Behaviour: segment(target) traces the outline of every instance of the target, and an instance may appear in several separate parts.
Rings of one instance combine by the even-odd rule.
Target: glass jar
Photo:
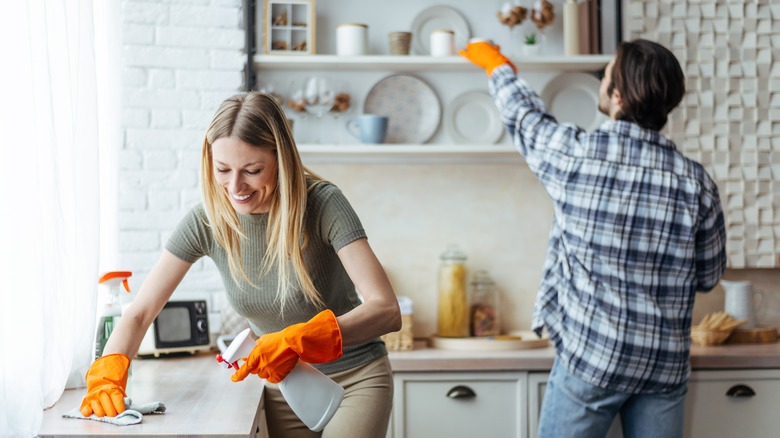
[[[499,301],[499,294],[494,282],[485,269],[477,271],[471,284],[470,297],[470,334],[473,336],[495,336],[500,334]]]
[[[467,337],[469,333],[469,314],[466,277],[467,273],[465,263],[467,256],[455,245],[450,245],[440,258],[438,290],[438,336],[447,337]]]

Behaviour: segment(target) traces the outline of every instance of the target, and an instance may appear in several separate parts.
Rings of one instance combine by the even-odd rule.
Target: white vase
[[[540,44],[523,44],[522,49],[523,55],[526,56],[535,56],[539,55],[540,48]]]

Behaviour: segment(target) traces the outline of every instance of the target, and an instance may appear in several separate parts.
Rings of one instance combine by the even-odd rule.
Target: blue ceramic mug
[[[362,143],[371,144],[379,144],[384,142],[387,133],[388,121],[388,117],[371,114],[364,114],[347,122],[347,130],[350,134],[359,139]]]

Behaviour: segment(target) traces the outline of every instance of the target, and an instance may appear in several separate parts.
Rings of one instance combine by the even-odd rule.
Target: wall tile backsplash
[[[710,2],[704,1],[645,1],[629,0],[626,6],[626,39],[645,38],[657,41],[671,49],[679,59],[687,78],[687,95],[668,127],[668,132],[685,154],[701,162],[717,182],[726,212],[729,266],[733,268],[766,268],[780,266],[780,159],[780,81],[780,4],[767,0]]]
[[[492,276],[501,292],[504,329],[524,329],[529,327],[531,314],[544,260],[548,233],[552,219],[552,206],[546,193],[533,175],[522,162],[513,160],[508,164],[391,164],[387,165],[313,164],[312,169],[341,188],[360,216],[369,237],[369,242],[386,269],[397,294],[412,297],[415,308],[414,330],[417,335],[432,334],[435,330],[439,257],[451,243],[457,244],[468,257],[466,264],[469,273],[484,268]]]

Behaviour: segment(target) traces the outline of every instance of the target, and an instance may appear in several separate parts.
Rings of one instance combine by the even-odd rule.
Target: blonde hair
[[[201,166],[201,189],[208,221],[216,241],[227,253],[231,275],[237,284],[239,278],[255,286],[246,274],[240,248],[241,241],[251,238],[244,231],[223,187],[217,184],[214,175],[212,145],[219,138],[233,138],[275,153],[277,161],[277,187],[272,195],[266,233],[268,245],[262,261],[263,265],[262,274],[267,275],[274,265],[278,269],[277,298],[281,300],[282,309],[294,286],[294,278],[298,281],[306,300],[317,305],[322,305],[323,301],[314,286],[304,263],[303,252],[308,237],[304,229],[304,218],[306,210],[308,190],[324,180],[303,166],[284,112],[271,96],[257,92],[249,92],[230,97],[221,104],[207,130],[203,144]],[[307,189],[307,180],[313,181]]]

